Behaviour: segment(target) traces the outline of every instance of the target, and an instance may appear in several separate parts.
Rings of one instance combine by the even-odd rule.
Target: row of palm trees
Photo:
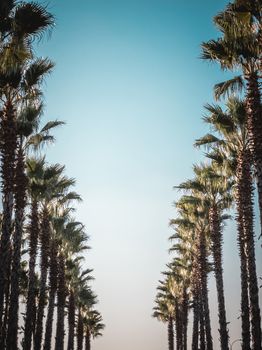
[[[237,240],[240,263],[241,297],[240,303],[241,313],[242,350],[261,350],[261,315],[259,305],[259,289],[256,268],[254,220],[254,194],[257,189],[261,229],[262,222],[262,115],[260,90],[262,42],[262,0],[237,0],[227,5],[224,11],[214,17],[214,24],[220,32],[220,38],[202,43],[202,58],[219,64],[223,70],[236,71],[240,74],[227,81],[217,84],[214,89],[215,100],[224,98],[226,103],[205,105],[206,115],[203,120],[210,126],[211,132],[195,141],[195,147],[205,147],[206,160],[202,163],[193,166],[194,176],[176,187],[184,193],[175,204],[177,215],[170,223],[176,232],[170,237],[172,244],[170,249],[174,254],[172,261],[167,266],[163,280],[159,282],[153,316],[162,321],[167,323],[169,350],[174,350],[174,333],[176,337],[176,350],[187,350],[188,326],[188,315],[191,308],[193,313],[192,342],[192,350],[213,350],[213,344],[208,295],[208,273],[214,273],[217,293],[220,345],[221,350],[230,350],[230,340],[227,324],[223,275],[223,230],[225,220],[230,219],[229,211],[236,210]]]
[[[74,218],[75,204],[82,199],[73,189],[76,180],[65,176],[65,167],[59,164],[48,164],[43,153],[43,146],[54,141],[53,130],[65,123],[57,120],[42,125],[43,103],[41,84],[43,80],[52,70],[54,66],[53,62],[47,58],[36,58],[33,44],[35,40],[40,40],[45,33],[50,31],[54,25],[54,16],[44,7],[34,2],[22,2],[14,0],[1,0],[0,5],[0,158],[2,202],[0,246],[0,349],[15,350],[21,349],[26,350],[64,350],[67,343],[67,350],[90,349],[91,337],[101,336],[104,326],[101,315],[96,307],[97,298],[90,285],[92,270],[84,267],[84,252],[89,248],[87,244],[88,238],[83,224]]]

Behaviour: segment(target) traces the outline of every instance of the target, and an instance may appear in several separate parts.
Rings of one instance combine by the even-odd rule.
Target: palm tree
[[[58,267],[58,241],[54,238],[51,239],[50,248],[50,258],[49,262],[50,262],[49,285],[49,298],[48,309],[46,323],[45,337],[43,349],[46,350],[50,350],[51,348],[52,331],[55,302],[55,298],[57,289]]]
[[[88,281],[93,279],[89,274],[93,271],[89,269],[82,271],[80,261],[84,258],[80,256],[75,257],[77,258],[67,260],[66,264],[67,270],[68,289],[69,293],[68,308],[68,350],[74,350],[74,341],[75,319],[75,314],[76,304],[79,292],[83,286]]]
[[[204,144],[216,148],[210,156],[217,163],[221,163],[223,167],[229,171],[228,175],[234,179],[236,184],[234,195],[236,201],[237,209],[238,241],[241,266],[241,306],[242,328],[242,335],[243,349],[250,349],[250,341],[249,318],[251,316],[253,349],[261,349],[261,338],[260,313],[258,297],[258,288],[255,259],[254,242],[253,215],[253,196],[252,171],[250,161],[250,152],[249,143],[251,142],[246,129],[246,119],[245,104],[236,98],[230,98],[227,103],[227,109],[225,112],[218,106],[207,106],[210,115],[204,119],[218,133],[219,137],[209,134],[196,141],[197,147]],[[229,172],[233,167],[234,171]],[[248,293],[250,298],[248,300]]]
[[[88,238],[84,230],[84,226],[80,223],[72,220],[67,222],[64,226],[62,230],[61,243],[61,248],[59,253],[58,268],[58,277],[57,300],[57,320],[56,335],[55,350],[63,350],[64,342],[64,311],[66,300],[67,289],[66,282],[66,275],[65,268],[67,259],[72,259],[75,254],[79,254],[84,250],[88,248],[85,244]],[[81,311],[80,313],[80,320],[81,318]]]
[[[214,18],[215,24],[222,33],[222,37],[217,40],[211,40],[202,44],[203,53],[202,58],[218,62],[223,69],[233,70],[240,69],[245,80],[246,84],[246,107],[247,117],[246,121],[249,140],[249,147],[255,168],[257,181],[260,215],[261,229],[262,227],[262,134],[261,111],[261,98],[259,84],[259,78],[261,67],[261,15],[262,7],[260,1],[251,1],[249,0],[244,2],[236,0],[234,4],[229,4],[225,11]],[[233,91],[244,86],[242,76],[235,78],[228,82],[224,82],[216,86],[216,97],[225,94],[228,90]]]
[[[208,350],[213,350],[213,344],[211,332],[210,315],[208,298],[207,275],[209,271],[208,257],[209,255],[209,246],[210,246],[207,228],[208,226],[208,212],[206,207],[201,199],[193,195],[187,196],[183,195],[175,204],[181,217],[181,218],[171,220],[171,225],[176,225],[188,227],[193,231],[195,241],[196,251],[195,264],[197,268],[197,277],[199,280],[199,307],[200,337],[200,350],[205,349],[206,346]]]
[[[90,288],[90,286],[83,279],[78,292],[78,297],[77,301],[78,309],[77,337],[77,350],[82,350],[84,343],[84,334],[86,330],[85,338],[86,342],[86,347],[90,348],[91,344],[90,338],[91,334],[95,337],[100,335],[100,330],[104,329],[104,325],[101,323],[102,319],[101,315],[96,311],[94,310],[94,306],[97,302],[97,298]]]
[[[27,180],[25,172],[25,155],[30,153],[31,148],[36,149],[40,147],[45,143],[54,141],[54,137],[49,133],[52,129],[63,124],[63,122],[57,121],[52,121],[47,123],[40,129],[39,127],[42,110],[42,104],[30,103],[19,112],[17,118],[17,127],[19,146],[17,156],[15,183],[15,201],[16,205],[15,210],[15,227],[13,241],[13,256],[11,269],[10,288],[10,297],[8,317],[7,347],[11,349],[17,348],[18,314],[18,310],[19,306],[18,302],[19,298],[19,279],[18,275],[20,266],[21,254],[21,245],[24,227],[24,223],[25,217],[24,213],[26,202],[26,198]]]
[[[84,315],[83,324],[84,322],[85,342],[85,350],[91,350],[91,335],[93,339],[102,336],[102,331],[104,330],[105,326],[102,322],[102,317],[100,313],[96,310],[88,309]]]
[[[8,265],[11,260],[10,253],[10,247],[12,228],[12,220],[14,201],[13,192],[19,188],[14,188],[15,178],[20,178],[21,174],[21,167],[23,164],[23,155],[20,149],[18,152],[17,157],[18,170],[15,176],[15,168],[17,144],[17,111],[20,105],[29,98],[30,93],[24,84],[26,79],[23,74],[25,66],[29,61],[32,56],[30,43],[35,36],[39,36],[48,28],[53,24],[53,16],[49,13],[41,6],[34,3],[18,3],[14,1],[7,1],[5,0],[1,2],[0,49],[0,95],[2,104],[0,108],[1,110],[1,154],[2,162],[1,166],[2,178],[3,206],[3,217],[2,232],[0,245],[0,332],[1,329],[5,291],[10,289],[6,286],[10,278]],[[20,210],[19,205],[25,205],[21,195],[16,195],[17,203],[16,202],[17,218],[16,223],[22,220],[22,209]],[[22,186],[20,191],[25,191]],[[12,347],[16,348],[15,343]]]
[[[168,335],[168,349],[170,350],[174,350],[174,331],[173,327],[175,315],[175,307],[174,298],[173,296],[166,286],[166,281],[162,282],[161,280],[160,282],[160,286],[159,286],[162,291],[163,292],[158,293],[155,300],[156,306],[152,309],[154,310],[153,315],[153,317],[157,318],[158,320],[162,322],[167,323]]]
[[[44,160],[42,159],[38,161],[32,159],[27,161],[27,175],[29,179],[29,188],[31,200],[30,219],[28,230],[29,235],[28,239],[29,253],[29,263],[28,286],[27,299],[26,310],[25,325],[23,345],[23,350],[30,350],[33,330],[33,326],[35,303],[35,291],[36,279],[35,270],[37,249],[39,230],[39,214],[38,210],[39,204],[39,197],[41,194],[41,181],[38,179],[41,179],[43,172]]]
[[[187,327],[188,321],[189,301],[193,306],[194,319],[193,330],[192,350],[198,349],[199,307],[199,280],[196,276],[197,269],[196,268],[196,251],[195,242],[193,238],[194,233],[192,229],[192,224],[184,218],[176,220],[171,220],[170,225],[174,227],[175,233],[169,238],[173,243],[170,252],[175,252],[176,257],[171,264],[172,275],[178,280],[179,279],[182,285],[181,294],[182,294],[181,299],[183,326],[183,350],[187,349]]]
[[[39,228],[42,227],[40,236],[40,240],[43,244],[40,265],[41,267],[40,290],[37,319],[37,324],[38,336],[41,337],[42,332],[39,332],[41,317],[43,317],[43,310],[45,303],[45,285],[47,270],[47,264],[48,254],[47,250],[49,246],[49,237],[50,231],[48,217],[46,217],[48,214],[45,209],[48,201],[61,195],[74,181],[63,176],[64,167],[57,164],[50,166],[46,166],[44,158],[39,160],[31,159],[27,160],[27,174],[29,179],[32,207],[32,212],[35,211],[34,219],[29,226],[30,235],[29,240],[29,253],[30,257],[29,266],[29,273],[28,292],[25,325],[24,349],[30,350],[33,331],[33,318],[32,313],[35,296],[34,287],[35,289],[35,269],[37,249],[37,245],[39,238]],[[44,200],[44,211],[45,217],[44,217],[40,225],[40,219],[38,209],[42,200]]]
[[[44,346],[44,350],[51,350],[51,343],[53,328],[53,320],[55,304],[55,297],[57,292],[58,286],[59,260],[59,254],[63,253],[64,247],[63,239],[65,232],[65,228],[67,223],[70,219],[69,215],[73,208],[66,208],[62,205],[67,203],[71,200],[78,200],[81,198],[73,192],[70,192],[66,195],[60,199],[53,209],[51,221],[52,231],[51,230],[50,253],[50,263],[49,286],[49,299],[46,324]],[[59,288],[63,290],[62,286],[65,282],[64,280],[65,276],[62,276],[62,282],[60,279],[60,284]],[[61,297],[60,302],[64,305],[64,301]],[[65,272],[60,270],[60,274]],[[62,315],[62,305],[60,309]],[[70,238],[66,235],[67,239]]]
[[[195,179],[187,181],[178,186],[179,189],[188,190],[200,196],[208,209],[208,218],[212,243],[211,247],[213,256],[214,266],[214,270],[216,282],[218,302],[219,328],[221,347],[222,350],[229,350],[229,339],[227,327],[224,291],[222,258],[222,231],[221,227],[222,215],[223,210],[229,208],[232,201],[229,192],[231,185],[227,178],[219,174],[210,166],[198,166],[194,165],[194,171],[197,177]]]
[[[42,217],[40,235],[40,255],[41,253],[40,266],[41,271],[40,278],[40,290],[36,326],[34,348],[36,350],[40,350],[42,341],[44,309],[46,301],[46,287],[47,275],[49,264],[51,230],[50,221],[52,206],[55,202],[59,202],[60,199],[64,201],[69,188],[75,183],[75,180],[68,178],[63,175],[64,167],[57,164],[46,168],[45,171],[43,180],[45,185],[42,195]],[[78,200],[79,196],[76,197]]]

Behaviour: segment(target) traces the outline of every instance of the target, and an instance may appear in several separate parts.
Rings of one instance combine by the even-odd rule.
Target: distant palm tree
[[[41,220],[41,227],[39,240],[40,242],[40,252],[41,256],[40,261],[40,267],[41,271],[40,276],[40,290],[37,314],[37,318],[35,334],[34,350],[40,350],[42,341],[43,329],[43,323],[44,311],[46,300],[46,290],[47,274],[49,266],[50,247],[51,231],[51,218],[50,220],[53,205],[62,200],[64,201],[69,192],[69,188],[74,185],[75,181],[74,179],[70,179],[63,175],[64,167],[56,163],[55,165],[49,166],[44,170],[44,186],[41,198],[42,205]]]
[[[89,269],[82,270],[80,262],[83,258],[80,256],[75,257],[77,258],[67,260],[66,267],[67,265],[67,282],[69,294],[68,307],[68,345],[67,350],[74,350],[75,321],[76,315],[76,308],[81,290],[85,287],[87,282],[94,278],[89,274],[93,271]],[[90,299],[92,294],[90,290]],[[88,286],[88,290],[90,289]]]
[[[61,228],[61,237],[60,250],[58,258],[58,277],[57,300],[57,320],[56,335],[55,350],[62,350],[64,346],[64,317],[66,298],[68,290],[66,283],[66,261],[72,259],[74,256],[74,254],[78,254],[87,249],[86,242],[88,238],[84,230],[84,226],[80,223],[72,220],[67,221]],[[80,313],[80,319],[81,317],[81,311]]]
[[[175,233],[170,238],[173,244],[169,251],[175,253],[176,257],[171,264],[171,269],[179,269],[183,285],[183,299],[182,303],[183,307],[183,318],[184,322],[183,331],[183,349],[187,349],[187,325],[188,321],[187,317],[189,306],[189,298],[193,308],[193,321],[192,344],[192,350],[198,350],[199,332],[200,304],[200,292],[201,290],[199,274],[199,266],[197,256],[197,248],[195,244],[194,229],[194,225],[184,214],[181,218],[170,220],[170,225],[175,229]]]
[[[168,289],[165,282],[160,282],[160,287],[162,290],[162,292],[158,293],[155,300],[156,306],[152,309],[154,310],[153,315],[153,317],[157,318],[158,320],[162,322],[167,323],[168,337],[168,349],[170,350],[174,350],[174,331],[173,326],[174,328],[175,308],[174,297]]]
[[[37,249],[37,245],[40,238],[42,251],[40,282],[40,291],[37,317],[36,330],[38,330],[38,336],[41,338],[42,332],[39,332],[40,325],[39,324],[42,320],[43,314],[43,310],[45,303],[45,283],[46,279],[48,254],[47,250],[49,246],[49,239],[50,231],[48,217],[48,212],[44,212],[45,216],[43,221],[41,222],[39,214],[39,207],[43,200],[44,202],[44,208],[51,199],[61,195],[74,181],[63,176],[64,167],[57,164],[49,166],[45,165],[45,160],[43,158],[38,160],[34,159],[27,159],[27,175],[29,179],[29,188],[31,196],[31,203],[32,208],[31,213],[31,223],[29,226],[30,237],[29,235],[29,253],[30,257],[29,264],[29,273],[28,292],[26,312],[25,325],[24,349],[30,350],[33,332],[33,317],[32,313],[34,309],[33,306],[35,298],[35,269]],[[41,232],[40,236],[39,238],[39,231]],[[44,238],[43,234],[47,234]]]
[[[196,175],[195,179],[186,181],[178,186],[179,189],[190,191],[201,198],[207,207],[211,241],[211,248],[213,256],[214,266],[214,270],[216,282],[218,302],[219,329],[221,346],[221,350],[229,350],[229,339],[227,327],[225,302],[223,277],[222,254],[222,231],[221,226],[223,210],[229,208],[232,202],[232,199],[229,193],[229,191],[232,185],[228,180],[228,178],[220,174],[210,166],[202,165],[203,166],[195,165],[194,167],[194,171]],[[223,216],[223,220],[227,217]]]
[[[91,350],[91,337],[94,338],[98,338],[96,337],[102,336],[102,331],[104,330],[105,326],[102,322],[103,320],[101,314],[96,310],[90,309],[90,308],[85,312],[83,320],[85,337],[85,350]]]
[[[180,225],[185,225],[190,227],[194,234],[195,239],[196,253],[195,261],[197,276],[199,280],[199,310],[198,308],[200,327],[200,349],[203,350],[207,345],[207,350],[213,350],[213,343],[211,331],[209,304],[208,298],[207,275],[210,270],[208,262],[208,257],[210,253],[210,243],[208,225],[208,211],[202,200],[194,195],[187,196],[183,195],[175,204],[181,217],[181,218],[171,220],[171,224]]]

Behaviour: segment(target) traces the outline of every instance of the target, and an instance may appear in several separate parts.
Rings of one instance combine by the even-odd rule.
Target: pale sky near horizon
[[[204,103],[212,102],[212,86],[232,74],[223,75],[218,66],[199,60],[201,42],[218,36],[212,24],[212,16],[222,9],[228,1],[192,0],[84,0],[68,1],[49,0],[48,8],[56,17],[56,25],[50,38],[37,45],[37,53],[50,58],[56,62],[55,70],[44,84],[47,119],[63,119],[67,125],[56,132],[57,144],[47,150],[47,161],[65,164],[68,175],[77,178],[76,189],[84,199],[76,215],[85,224],[90,237],[91,251],[86,254],[86,266],[94,268],[94,288],[100,300],[98,308],[102,312],[106,326],[104,336],[93,343],[93,350],[163,350],[167,348],[166,327],[151,317],[158,280],[170,259],[168,237],[173,233],[167,222],[175,215],[172,203],[179,195],[171,188],[192,175],[192,164],[202,159],[202,152],[193,148],[193,142],[208,130],[201,120]],[[225,231],[224,258],[227,311],[231,340],[237,339],[240,333],[239,266],[236,242],[236,231],[233,222],[228,224]],[[218,348],[216,296],[212,277],[209,287],[215,349]],[[262,273],[262,251],[259,246],[257,253],[259,277]],[[237,343],[233,350],[241,349]]]

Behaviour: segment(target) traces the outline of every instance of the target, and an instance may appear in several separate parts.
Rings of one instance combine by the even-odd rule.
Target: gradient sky
[[[204,104],[212,101],[212,86],[231,75],[223,75],[217,66],[199,60],[201,42],[217,36],[212,24],[212,16],[222,9],[228,1],[192,0],[66,0],[50,0],[48,7],[55,15],[57,24],[50,38],[37,45],[37,54],[52,58],[56,63],[54,73],[47,79],[44,87],[47,119],[59,118],[68,124],[56,133],[58,143],[48,149],[48,161],[61,163],[66,165],[68,175],[77,178],[76,190],[82,195],[84,202],[79,207],[77,218],[83,221],[90,236],[91,251],[86,254],[87,266],[94,268],[94,288],[99,297],[99,306],[107,326],[103,337],[94,343],[93,350],[158,350],[167,348],[166,328],[151,317],[157,283],[166,264],[171,258],[168,254],[168,237],[173,233],[167,224],[174,215],[172,203],[178,196],[171,188],[192,175],[192,164],[200,160],[203,154],[192,147],[193,141],[208,130],[201,120]],[[235,226],[231,222],[225,231],[225,276],[227,307],[231,341],[239,337],[239,262],[237,254]],[[210,282],[210,298],[215,344],[218,344],[216,298],[213,278]],[[260,247],[258,253],[259,276],[261,276],[262,256]]]

